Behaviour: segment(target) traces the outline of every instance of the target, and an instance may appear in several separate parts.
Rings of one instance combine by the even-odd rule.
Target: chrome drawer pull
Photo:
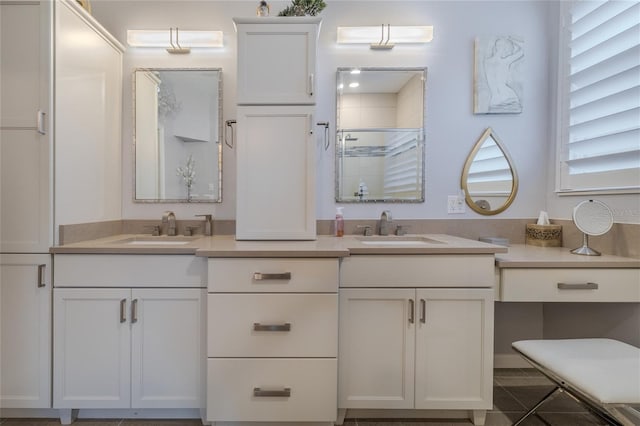
[[[585,283],[578,283],[574,284],[566,283],[557,283],[557,288],[563,290],[595,290],[599,287],[597,283],[589,282]]]
[[[278,324],[266,324],[254,323],[253,326],[253,330],[256,331],[270,331],[268,332],[274,331],[278,332],[283,331],[287,331],[287,332],[291,330],[291,325],[290,323]]]
[[[291,397],[291,388],[287,387],[280,389],[263,389],[259,387],[255,387],[253,390],[254,397]]]
[[[274,280],[291,280],[292,275],[291,272],[277,273],[265,273],[255,272],[253,275],[253,279],[257,281]]]
[[[426,300],[424,299],[420,299],[421,311],[420,322],[423,324],[427,323],[426,322]]]
[[[409,299],[409,319],[408,319],[410,324],[413,324],[415,320],[414,313],[414,307],[415,303],[413,299]]]

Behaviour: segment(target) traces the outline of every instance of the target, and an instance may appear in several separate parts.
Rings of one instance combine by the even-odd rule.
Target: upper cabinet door
[[[47,99],[48,51],[47,47],[48,27],[47,15],[49,7],[38,2],[3,2],[0,6],[0,85],[2,93],[0,105],[0,128],[26,128],[35,130],[39,123],[38,111],[46,112],[48,110]]]
[[[266,23],[243,23],[254,21],[235,19],[238,35],[238,83],[237,104],[242,105],[297,104],[315,104],[315,79],[316,45],[320,18],[296,18],[288,17],[286,18],[260,18]]]

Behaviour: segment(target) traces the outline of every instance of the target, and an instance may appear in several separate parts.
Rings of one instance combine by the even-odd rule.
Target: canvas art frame
[[[523,37],[513,35],[499,36],[480,36],[475,38],[474,93],[474,114],[514,114],[521,113],[523,109],[524,63],[524,41]]]

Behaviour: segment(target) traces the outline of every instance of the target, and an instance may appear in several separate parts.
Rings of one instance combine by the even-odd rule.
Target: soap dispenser
[[[194,215],[197,217],[204,217],[204,229],[203,234],[206,236],[211,236],[213,235],[212,230],[213,232],[213,224],[212,215],[210,214],[204,214],[200,215]]]
[[[335,226],[335,236],[338,237],[342,237],[344,234],[344,224],[343,211],[343,207],[337,207],[336,209]]]

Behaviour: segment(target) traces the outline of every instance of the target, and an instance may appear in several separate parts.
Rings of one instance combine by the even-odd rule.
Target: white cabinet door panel
[[[2,208],[0,212],[0,251],[19,253],[46,253],[51,245],[53,230],[50,219],[49,160],[49,140],[34,130],[11,130],[2,129],[0,133],[0,204]]]
[[[270,106],[268,107],[238,107],[237,188],[236,239],[271,239],[312,240],[316,238],[315,201],[315,148],[312,137],[313,125],[312,106]]]
[[[201,335],[204,289],[133,289],[132,294],[131,322],[132,342],[132,374],[131,378],[132,394],[131,407],[136,408],[200,408],[201,378]]]
[[[415,316],[411,306],[416,292],[412,289],[342,289],[340,293],[339,358],[339,408],[414,408],[414,352]]]
[[[317,30],[318,24],[271,24],[238,24],[238,97],[237,101],[239,105],[262,104],[315,104],[314,78]]]
[[[51,280],[50,255],[8,255],[2,254],[0,260],[0,408],[49,408],[51,403]]]
[[[417,289],[416,374],[416,409],[492,409],[493,307],[493,289]]]
[[[54,289],[54,408],[128,408],[130,404],[130,332],[129,315],[130,289]]]

